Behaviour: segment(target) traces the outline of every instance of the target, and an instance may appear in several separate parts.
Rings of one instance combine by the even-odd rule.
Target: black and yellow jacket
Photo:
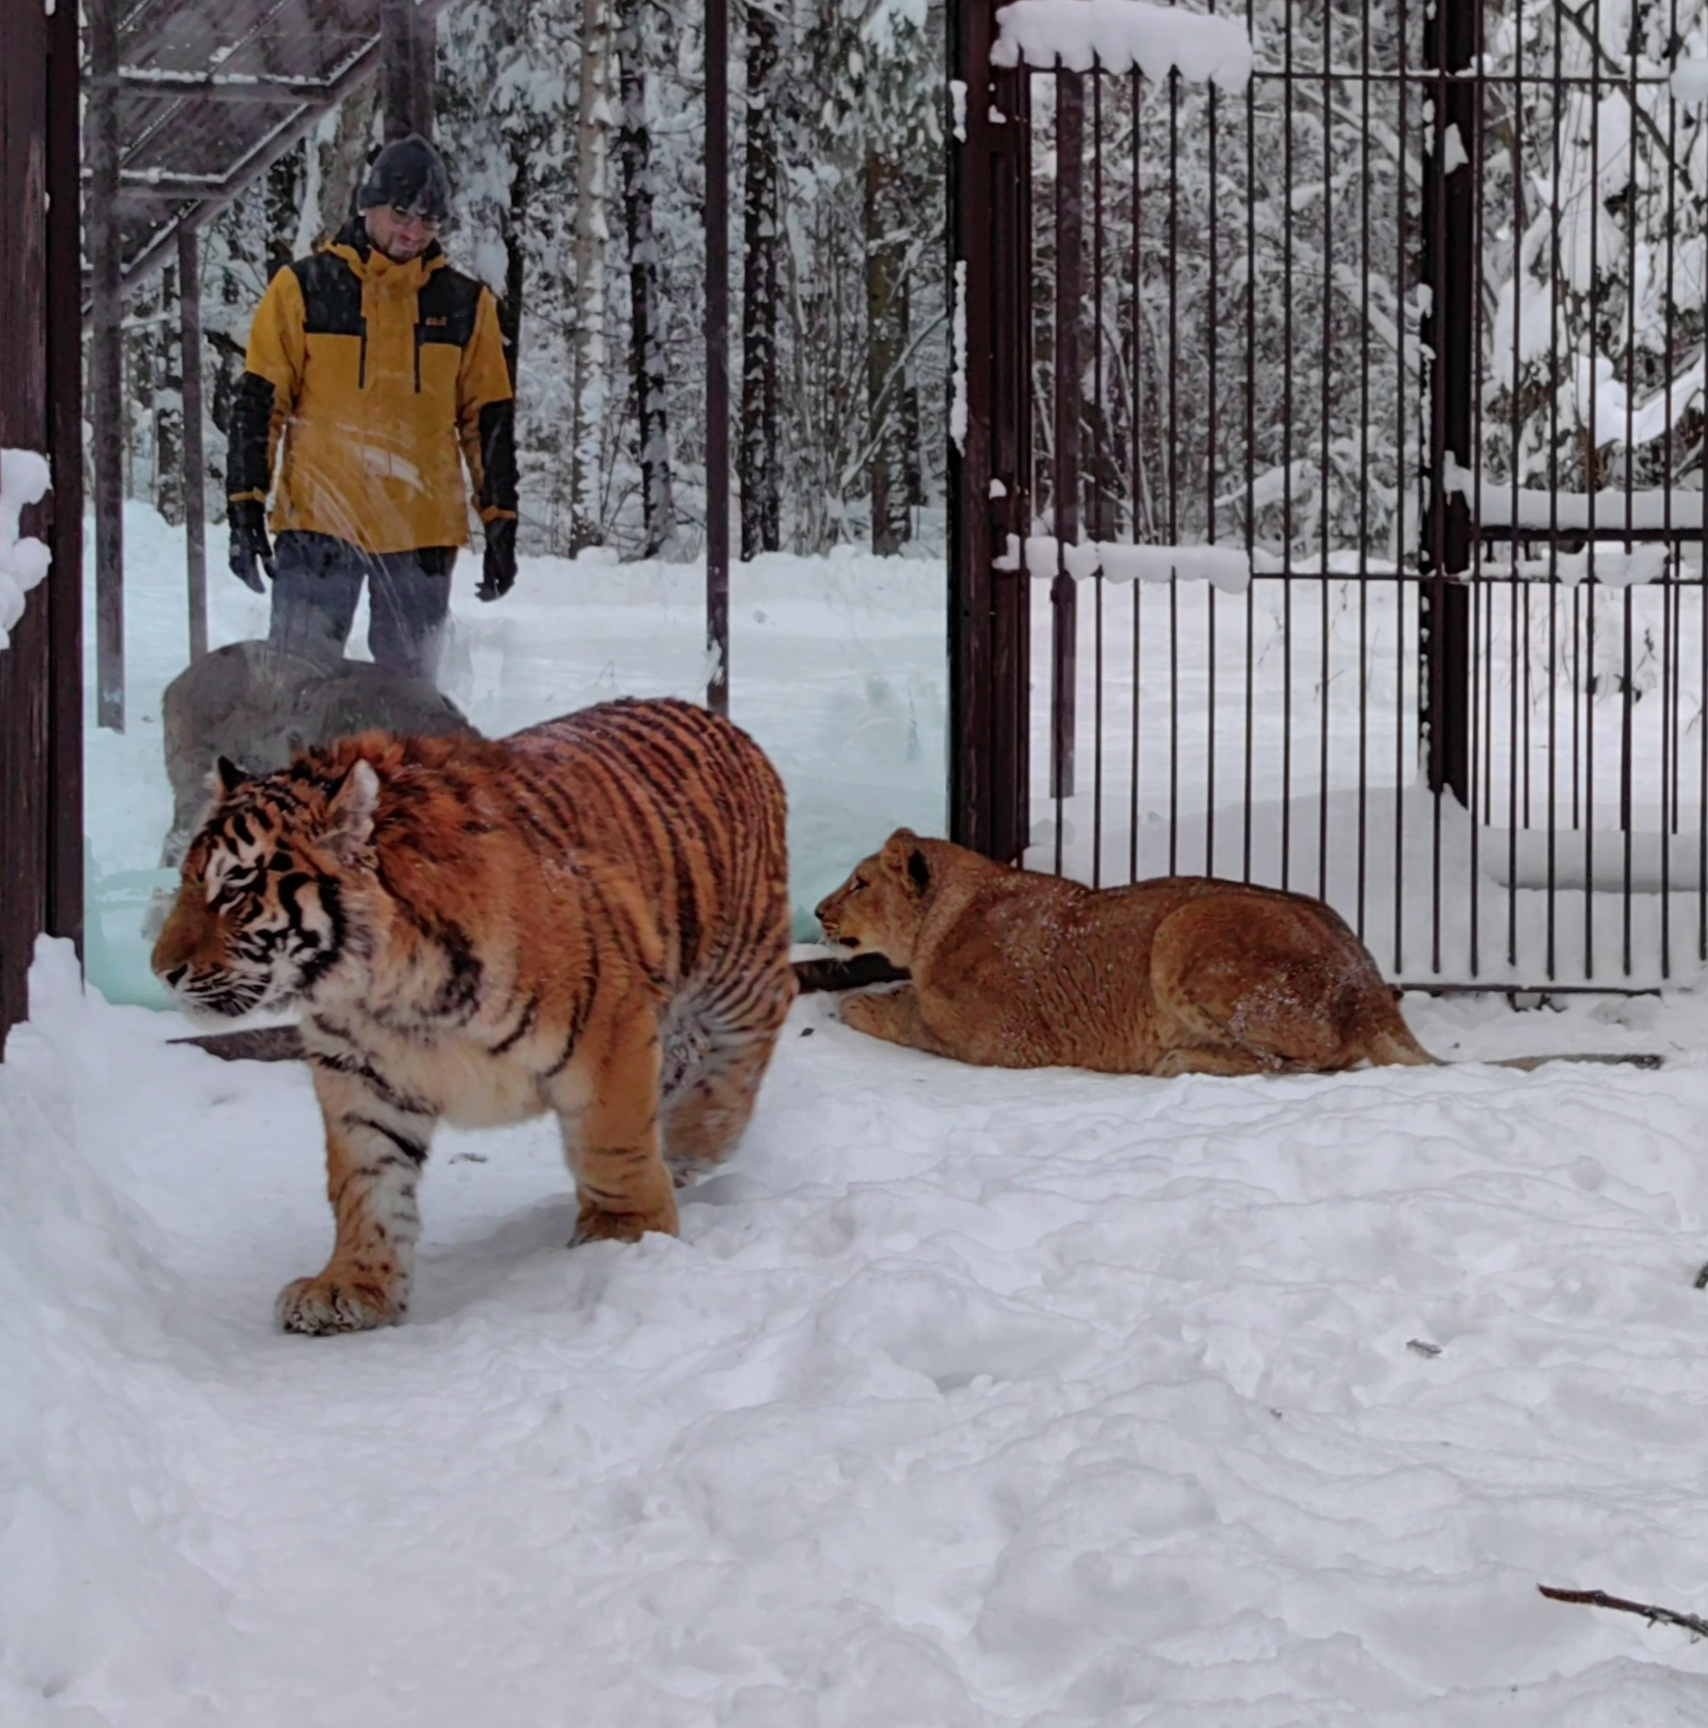
[[[465,545],[470,537],[461,467],[466,464],[476,509],[484,522],[517,514],[512,392],[492,293],[450,266],[435,243],[419,258],[400,265],[373,248],[358,218],[327,249],[277,271],[257,310],[231,420],[228,476],[231,499],[266,499],[277,471],[272,528],[330,534],[376,553]]]

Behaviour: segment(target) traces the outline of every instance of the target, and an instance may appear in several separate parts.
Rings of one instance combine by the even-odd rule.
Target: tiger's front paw
[[[645,1233],[652,1232],[675,1236],[679,1233],[679,1220],[673,1203],[667,1211],[663,1208],[648,1212],[623,1212],[583,1207],[579,1216],[575,1232],[568,1245],[572,1248],[598,1241],[637,1242]]]
[[[372,1329],[399,1323],[407,1311],[407,1286],[384,1285],[367,1276],[328,1273],[318,1277],[297,1279],[280,1291],[275,1310],[276,1321],[284,1332],[321,1336]]]

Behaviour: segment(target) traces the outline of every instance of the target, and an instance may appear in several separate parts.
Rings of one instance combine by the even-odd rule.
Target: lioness
[[[1434,1059],[1415,1041],[1368,951],[1332,908],[1302,895],[1209,878],[1162,878],[1108,891],[1002,865],[948,842],[923,838],[901,828],[816,909],[828,939],[852,952],[877,952],[911,973],[911,982],[889,993],[852,995],[842,1005],[845,1024],[886,1040],[974,1064],[1014,1068],[1066,1065],[1114,1073],[1235,1075],[1342,1070],[1359,1063],[1433,1065]]]

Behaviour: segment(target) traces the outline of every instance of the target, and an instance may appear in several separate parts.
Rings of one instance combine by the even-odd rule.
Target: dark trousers
[[[374,555],[328,534],[287,531],[276,536],[270,640],[274,648],[322,663],[339,661],[352,628],[364,580],[368,583],[370,606],[369,648],[375,663],[388,671],[432,680],[437,673],[449,601],[454,548],[434,548]]]

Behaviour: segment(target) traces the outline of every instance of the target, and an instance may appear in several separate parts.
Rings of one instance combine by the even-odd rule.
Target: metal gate
[[[1633,988],[1691,973],[1708,954],[1708,618],[1702,580],[1703,222],[1691,176],[1708,76],[1679,31],[1680,1],[1343,0],[1200,15],[1132,0],[970,0],[952,11],[951,155],[958,357],[953,498],[955,834],[986,852],[1107,884],[1167,873],[1214,873],[1321,894],[1347,915],[1394,979],[1425,985]]]

